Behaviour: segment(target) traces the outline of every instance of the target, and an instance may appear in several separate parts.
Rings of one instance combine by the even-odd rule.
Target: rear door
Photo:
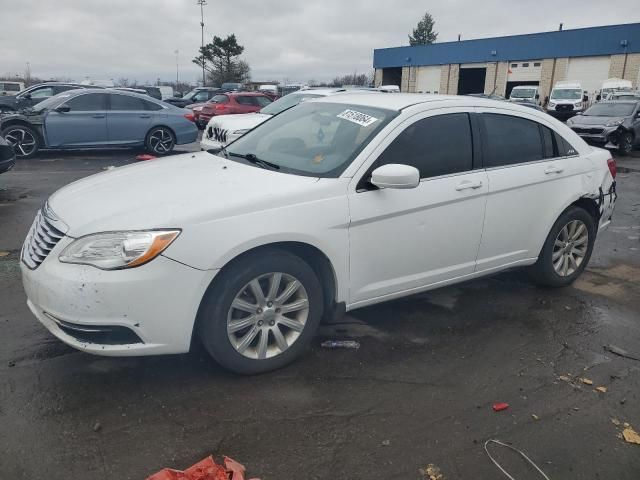
[[[109,93],[110,107],[107,114],[107,124],[108,140],[110,145],[140,143],[144,142],[145,137],[151,126],[151,120],[153,112],[146,109],[144,100],[136,96],[116,93]]]
[[[465,109],[441,109],[439,114],[430,111],[407,120],[385,139],[374,154],[377,158],[366,170],[354,178],[355,188],[349,193],[350,223],[350,304],[362,305],[419,289],[473,273],[481,237],[488,188],[486,174],[474,161],[474,151],[478,151],[480,143],[474,142],[471,118]],[[390,163],[408,164],[419,169],[422,178],[419,186],[413,189],[377,189],[367,182],[371,171],[379,166]]]
[[[564,207],[574,200],[575,192],[581,191],[582,175],[588,168],[588,162],[582,162],[576,151],[569,146],[558,145],[561,137],[553,132],[550,126],[537,121],[535,116],[513,111],[488,108],[482,109],[481,122],[483,128],[484,164],[488,176],[489,188],[483,232],[477,263],[477,271],[502,267],[522,261],[537,258],[549,230]]]
[[[70,108],[68,112],[49,111],[45,117],[44,128],[48,146],[53,147],[93,146],[107,144],[106,106],[107,95],[103,93],[87,93],[74,96],[62,104]]]
[[[239,113],[239,114],[255,112],[261,108],[257,106],[257,102],[254,100],[255,96],[243,95],[238,95],[234,97],[237,104],[234,109],[233,113]]]

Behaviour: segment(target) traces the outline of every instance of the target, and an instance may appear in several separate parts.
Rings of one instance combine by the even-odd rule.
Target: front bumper
[[[590,144],[609,149],[618,149],[618,139],[620,128],[619,126],[608,127],[602,126],[595,126],[591,125],[587,126],[575,125],[571,125],[570,128],[584,140]],[[593,132],[597,130],[602,130],[598,132]],[[594,130],[591,132],[588,130]]]
[[[109,356],[127,356],[182,353],[189,351],[195,319],[200,302],[207,288],[217,271],[201,271],[161,256],[142,266],[130,269],[106,271],[89,266],[65,264],[58,261],[58,254],[73,240],[65,236],[54,248],[40,265],[32,270],[21,262],[23,285],[28,298],[28,306],[39,321],[56,337],[74,348],[91,353]]]

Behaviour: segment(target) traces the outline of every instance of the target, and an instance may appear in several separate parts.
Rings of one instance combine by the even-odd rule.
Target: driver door
[[[465,109],[451,108],[417,115],[406,121],[384,140],[373,155],[376,160],[354,177],[349,198],[351,222],[349,230],[350,246],[350,305],[360,306],[422,290],[430,286],[474,273],[482,233],[488,184],[486,172],[479,168],[479,160],[473,154],[479,152],[477,135],[472,135],[472,119]],[[421,181],[418,187],[406,190],[386,188],[378,189],[367,181],[374,168],[390,163],[407,164],[415,167],[420,171]]]
[[[62,104],[69,107],[69,111],[63,112],[52,110],[47,113],[45,119],[45,133],[48,147],[74,147],[102,145],[107,143],[106,94],[102,93],[87,93],[74,96]]]

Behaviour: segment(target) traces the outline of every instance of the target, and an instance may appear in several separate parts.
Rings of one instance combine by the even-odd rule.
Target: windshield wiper
[[[226,152],[232,156],[242,158],[255,165],[259,166],[263,168],[268,169],[280,170],[280,166],[274,163],[265,160],[259,159],[256,155],[251,153],[247,154],[240,154],[232,152]]]

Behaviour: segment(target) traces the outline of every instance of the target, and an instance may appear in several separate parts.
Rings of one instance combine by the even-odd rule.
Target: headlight
[[[112,270],[136,267],[153,260],[171,244],[179,234],[181,230],[151,230],[149,231],[135,231],[109,232],[87,235],[76,240],[66,247],[59,256],[60,263],[68,263],[90,265],[105,270]]]
[[[620,125],[623,123],[623,120],[614,120],[616,121],[612,121],[606,124],[605,126],[610,127],[612,127]]]
[[[582,101],[577,101],[579,102],[575,102],[574,106],[578,107],[582,106]]]
[[[251,129],[240,129],[242,130],[237,130],[232,133],[235,135],[242,135],[248,132]]]
[[[549,107],[553,107],[552,108],[556,106],[556,103],[551,101],[550,103],[549,101]]]

